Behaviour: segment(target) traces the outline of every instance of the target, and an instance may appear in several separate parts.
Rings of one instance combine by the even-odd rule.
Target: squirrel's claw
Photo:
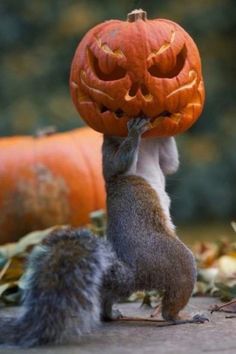
[[[139,133],[140,134],[142,134],[150,128],[150,124],[148,118],[144,117],[140,117],[136,118],[133,118],[128,121],[127,124],[128,131],[129,133],[135,131]]]
[[[208,317],[204,315],[197,314],[195,315],[194,315],[192,319],[193,323],[202,323],[209,322],[209,318]]]
[[[209,318],[204,315],[199,314],[195,314],[191,319],[181,319],[181,318],[171,321],[172,323],[176,325],[181,324],[202,324],[206,322],[209,322]]]

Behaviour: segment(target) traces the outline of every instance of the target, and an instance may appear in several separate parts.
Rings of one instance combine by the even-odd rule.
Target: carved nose
[[[132,97],[136,96],[138,91],[140,90],[140,91],[144,97],[145,96],[146,96],[150,94],[149,90],[148,89],[145,84],[141,84],[137,82],[133,83],[129,91],[129,95]]]

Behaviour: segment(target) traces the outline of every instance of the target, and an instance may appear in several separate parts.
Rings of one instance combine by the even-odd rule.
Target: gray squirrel
[[[106,186],[108,219],[107,240],[96,238],[88,230],[67,228],[54,231],[35,247],[29,258],[25,279],[25,287],[21,311],[18,316],[4,317],[0,318],[0,344],[27,347],[42,345],[50,343],[64,343],[78,340],[83,334],[88,333],[103,320],[112,320],[117,314],[111,309],[114,302],[130,295],[133,291],[157,289],[163,295],[161,308],[163,319],[178,323],[180,310],[186,305],[191,295],[196,278],[196,268],[194,258],[191,252],[176,236],[169,212],[170,201],[165,189],[165,175],[173,173],[178,169],[178,154],[174,138],[155,138],[141,139],[141,135],[149,128],[148,120],[141,117],[128,121],[128,136],[124,138],[104,136],[103,150],[103,172]],[[205,322],[200,317],[194,317],[193,322]]]

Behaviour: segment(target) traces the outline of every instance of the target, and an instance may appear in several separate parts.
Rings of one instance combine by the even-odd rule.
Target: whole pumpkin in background
[[[25,136],[0,138],[0,243],[15,241],[30,231],[46,228],[53,225],[68,224],[75,226],[85,225],[89,220],[89,213],[105,207],[105,193],[101,165],[101,152],[102,136],[89,128],[83,128],[72,131],[38,138]]]
[[[202,111],[204,100],[204,89],[201,68],[201,62],[198,50],[194,42],[184,29],[174,22],[164,19],[147,20],[146,13],[142,10],[135,10],[128,15],[127,21],[111,20],[100,24],[90,30],[84,37],[77,48],[72,62],[70,80],[70,88],[73,101],[82,118],[94,129],[109,135],[125,136],[127,132],[127,121],[137,116],[144,115],[150,118],[150,130],[143,136],[170,136],[187,130],[197,119]]]

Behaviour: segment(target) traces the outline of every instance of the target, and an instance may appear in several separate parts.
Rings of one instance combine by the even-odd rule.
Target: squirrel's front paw
[[[127,126],[129,134],[138,133],[136,134],[141,135],[148,130],[149,130],[150,126],[150,124],[148,118],[144,117],[140,117],[136,118],[133,118],[128,121]]]

